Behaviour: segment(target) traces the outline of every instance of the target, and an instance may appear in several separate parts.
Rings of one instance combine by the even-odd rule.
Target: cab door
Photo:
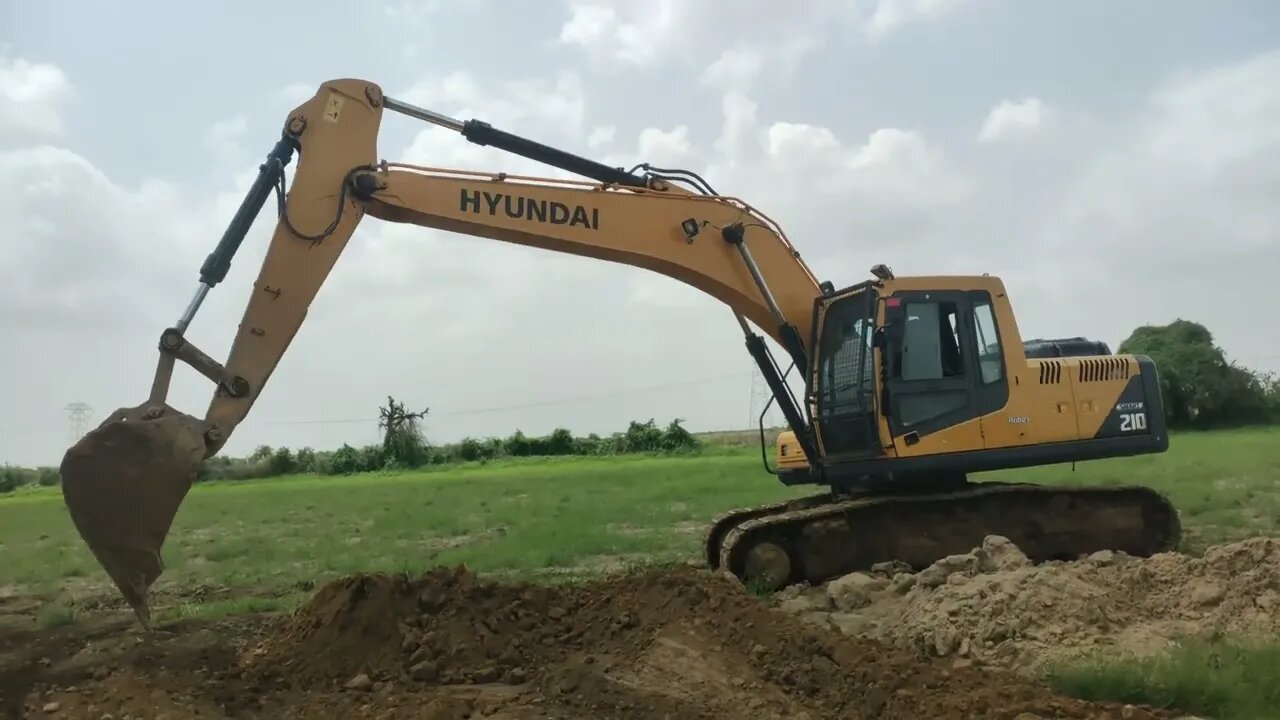
[[[975,395],[978,374],[970,297],[964,291],[899,291],[886,299],[887,357],[889,364],[886,381],[888,425],[899,455],[915,455],[970,450],[982,447],[982,435]]]
[[[815,315],[815,336],[817,340],[812,371],[808,385],[810,420],[823,455],[834,460],[869,458],[883,454],[876,412],[877,407],[874,356],[876,293],[870,284],[861,284],[822,299]]]

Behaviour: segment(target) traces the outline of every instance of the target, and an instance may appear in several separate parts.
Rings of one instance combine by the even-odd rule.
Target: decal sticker
[[[1145,412],[1139,412],[1135,413],[1125,413],[1120,415],[1120,428],[1121,432],[1133,432],[1142,431],[1147,429],[1147,418]]]

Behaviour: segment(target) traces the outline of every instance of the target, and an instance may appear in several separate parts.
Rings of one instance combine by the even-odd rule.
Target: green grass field
[[[520,460],[440,468],[422,472],[215,482],[195,486],[179,513],[163,552],[167,571],[155,587],[154,610],[158,620],[288,608],[308,596],[315,583],[363,570],[419,571],[437,564],[464,563],[481,573],[563,581],[650,562],[696,559],[707,521],[723,510],[818,491],[815,487],[785,488],[763,471],[759,450],[739,434],[726,434],[700,454],[683,457],[630,456]],[[1044,483],[1143,484],[1167,493],[1183,514],[1184,551],[1196,553],[1211,544],[1251,536],[1280,534],[1280,427],[1174,435],[1168,454],[989,474],[977,479],[1021,479]],[[1196,708],[1213,717],[1252,717],[1250,710],[1275,705],[1274,687],[1254,677],[1275,663],[1276,645],[1259,648],[1195,644],[1143,664],[1104,658],[1092,664],[1056,669],[1051,681],[1069,694]],[[118,608],[114,590],[75,532],[56,488],[25,489],[0,499],[0,597],[33,596],[39,599],[37,622],[49,626],[70,623],[105,601]]]
[[[412,472],[330,477],[302,476],[196,485],[181,508],[163,552],[167,570],[156,586],[158,611],[165,612],[166,598],[180,598],[187,613],[218,588],[280,604],[309,587],[307,583],[361,570],[420,570],[436,564],[464,563],[479,572],[558,579],[579,577],[637,562],[695,559],[707,520],[728,509],[817,491],[814,487],[786,488],[763,471],[758,447],[735,446],[731,437],[692,457],[627,456],[506,461]],[[1276,532],[1280,524],[1280,428],[1179,434],[1165,455],[1110,460],[983,475],[982,479],[1024,478],[1032,481],[1099,484],[1142,483],[1169,494],[1184,516],[1186,550],[1194,552],[1222,540]],[[74,530],[56,488],[29,489],[0,500],[0,585],[13,592],[55,596],[69,604],[113,590]]]

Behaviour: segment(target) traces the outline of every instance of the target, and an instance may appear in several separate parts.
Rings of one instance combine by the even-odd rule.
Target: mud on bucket
[[[142,408],[121,409],[67,450],[60,468],[62,493],[72,519],[81,536],[146,628],[150,626],[147,591],[163,570],[160,551],[178,509],[193,482],[206,451],[201,420],[170,410],[157,419],[145,419]]]

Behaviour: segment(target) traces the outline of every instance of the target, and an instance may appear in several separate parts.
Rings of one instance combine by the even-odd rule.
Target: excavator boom
[[[916,316],[891,321],[859,286],[839,292],[815,277],[778,225],[744,201],[717,194],[695,173],[642,166],[645,174],[614,168],[513,135],[476,120],[464,122],[385,96],[378,85],[355,78],[322,83],[315,95],[291,113],[244,201],[201,269],[196,292],[173,326],[162,331],[151,393],[143,403],[120,409],[66,452],[62,467],[64,498],[83,538],[145,625],[149,622],[147,594],[163,569],[160,548],[202,462],[221,450],[260,396],[303,322],[309,308],[364,217],[449,231],[619,263],[660,273],[703,291],[729,307],[790,428],[788,443],[799,455],[779,478],[851,487],[891,480],[898,464],[953,445],[975,442],[977,426],[1003,407],[995,394],[960,427],[955,444],[922,428],[902,430],[903,416],[874,379],[890,377],[889,350],[902,351],[901,327]],[[448,128],[476,143],[499,148],[587,179],[522,176],[379,162],[377,140],[386,109]],[[208,293],[227,277],[235,254],[273,191],[277,196],[277,223],[225,364],[208,356],[186,334]],[[707,548],[712,565],[724,561],[743,576],[754,557],[742,537],[776,545],[779,527],[792,534],[802,531],[809,516],[828,522],[846,500],[808,501],[795,523],[784,519],[796,508],[774,508],[741,513],[715,524]],[[851,455],[831,412],[823,373],[851,333],[863,339],[854,385],[864,436],[872,439]],[[1017,328],[998,281],[990,278],[895,278],[885,269],[874,284],[880,296],[914,297],[932,287],[946,291],[965,309],[976,292],[994,300],[1002,338],[1017,341]],[[179,360],[214,382],[215,390],[203,419],[184,414],[166,403],[170,379]],[[805,403],[795,400],[781,370],[752,324],[777,343],[806,375]],[[1165,439],[1152,429],[1149,442],[1141,436],[1104,446],[1084,441],[1094,456],[1156,451]],[[876,557],[844,548],[824,562],[833,570]],[[1012,438],[1011,463],[1026,465],[1035,437]],[[1019,349],[997,356],[1018,378],[1030,371]],[[1130,511],[1150,517],[1153,500],[1140,493]],[[1134,531],[1143,548],[1169,527],[1166,519],[1158,532]],[[969,512],[999,517],[1002,506],[989,503]],[[1057,443],[1054,457],[1072,457],[1075,446]],[[285,170],[297,155],[292,186],[285,192]],[[940,462],[959,469],[963,463],[944,451]],[[842,315],[849,306],[864,316],[851,320]],[[968,340],[952,352],[977,352]]]
[[[303,321],[309,307],[364,216],[532,246],[650,269],[686,283],[722,300],[738,316],[758,325],[803,363],[809,348],[798,329],[810,327],[820,284],[773,221],[736,198],[693,194],[658,176],[643,178],[477,124],[471,125],[382,96],[379,87],[359,80],[339,80],[324,84],[314,97],[294,111],[227,235],[203,266],[197,295],[178,324],[164,334],[161,346],[200,368],[220,385],[206,416],[211,454],[221,448],[252,406]],[[224,278],[245,231],[266,199],[266,189],[278,187],[292,147],[299,148],[298,168],[224,369],[187,343],[182,334],[207,290]],[[383,107],[446,126],[485,144],[499,144],[530,157],[603,178],[593,181],[472,172],[375,161]],[[735,233],[736,243],[720,237]]]

